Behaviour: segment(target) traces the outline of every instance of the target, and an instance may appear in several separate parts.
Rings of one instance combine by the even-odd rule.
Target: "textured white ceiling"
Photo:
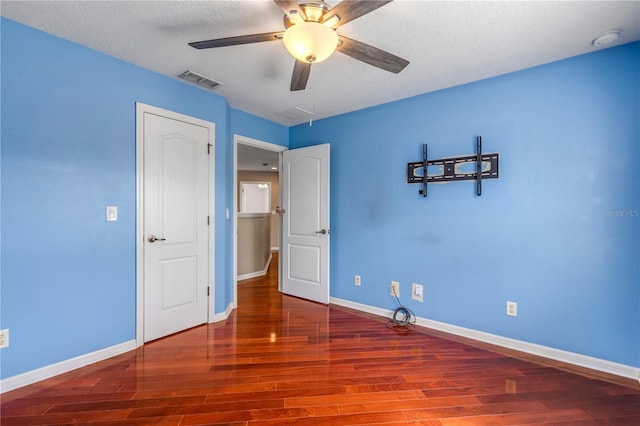
[[[295,107],[314,112],[314,120],[523,69],[596,50],[590,43],[596,34],[612,29],[622,29],[622,36],[617,45],[640,39],[640,1],[536,1],[417,1],[397,0],[339,28],[338,33],[388,51],[410,61],[408,67],[397,75],[376,68],[339,53],[313,66],[307,91],[290,92],[289,87],[294,61],[280,41],[275,41],[205,50],[195,50],[186,43],[199,40],[283,30],[283,13],[273,1],[6,1],[2,0],[0,12],[3,16],[165,75],[175,78],[187,69],[224,83],[213,91],[227,98],[231,106],[285,125],[300,124],[310,118]],[[328,1],[329,6],[339,1]]]

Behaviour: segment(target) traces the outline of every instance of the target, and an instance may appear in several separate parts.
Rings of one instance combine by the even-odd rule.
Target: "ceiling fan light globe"
[[[338,34],[331,28],[318,22],[304,22],[304,23],[293,25],[286,30],[283,39],[284,44],[288,51],[293,56],[299,61],[307,63],[318,63],[328,58],[335,50],[338,44]]]

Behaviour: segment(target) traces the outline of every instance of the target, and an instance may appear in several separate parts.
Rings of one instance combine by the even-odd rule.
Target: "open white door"
[[[329,254],[330,244],[329,209],[329,165],[330,155],[329,144],[283,151],[282,174],[282,201],[284,210],[282,228],[281,260],[282,266],[282,292],[291,295],[326,304],[329,304]]]

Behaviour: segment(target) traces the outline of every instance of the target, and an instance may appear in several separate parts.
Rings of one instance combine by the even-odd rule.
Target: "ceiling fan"
[[[285,31],[281,31],[215,39],[188,43],[194,48],[205,49],[277,40],[283,40],[286,48],[296,58],[290,87],[291,91],[305,90],[312,64],[320,62],[330,56],[335,50],[381,69],[399,74],[410,62],[388,52],[337,34],[336,28],[367,14],[391,2],[393,0],[344,0],[331,9],[323,0],[273,0],[285,12],[284,21]]]

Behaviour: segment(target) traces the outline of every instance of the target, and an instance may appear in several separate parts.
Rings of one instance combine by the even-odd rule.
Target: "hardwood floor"
[[[125,425],[190,425],[213,424],[238,425],[525,425],[640,425],[640,387],[632,382],[593,373],[557,363],[502,349],[493,348],[418,327],[405,334],[385,327],[387,320],[333,305],[324,306],[277,293],[276,258],[266,278],[239,283],[239,307],[225,322],[200,326],[146,345],[134,351],[2,395],[1,426],[60,424]]]

